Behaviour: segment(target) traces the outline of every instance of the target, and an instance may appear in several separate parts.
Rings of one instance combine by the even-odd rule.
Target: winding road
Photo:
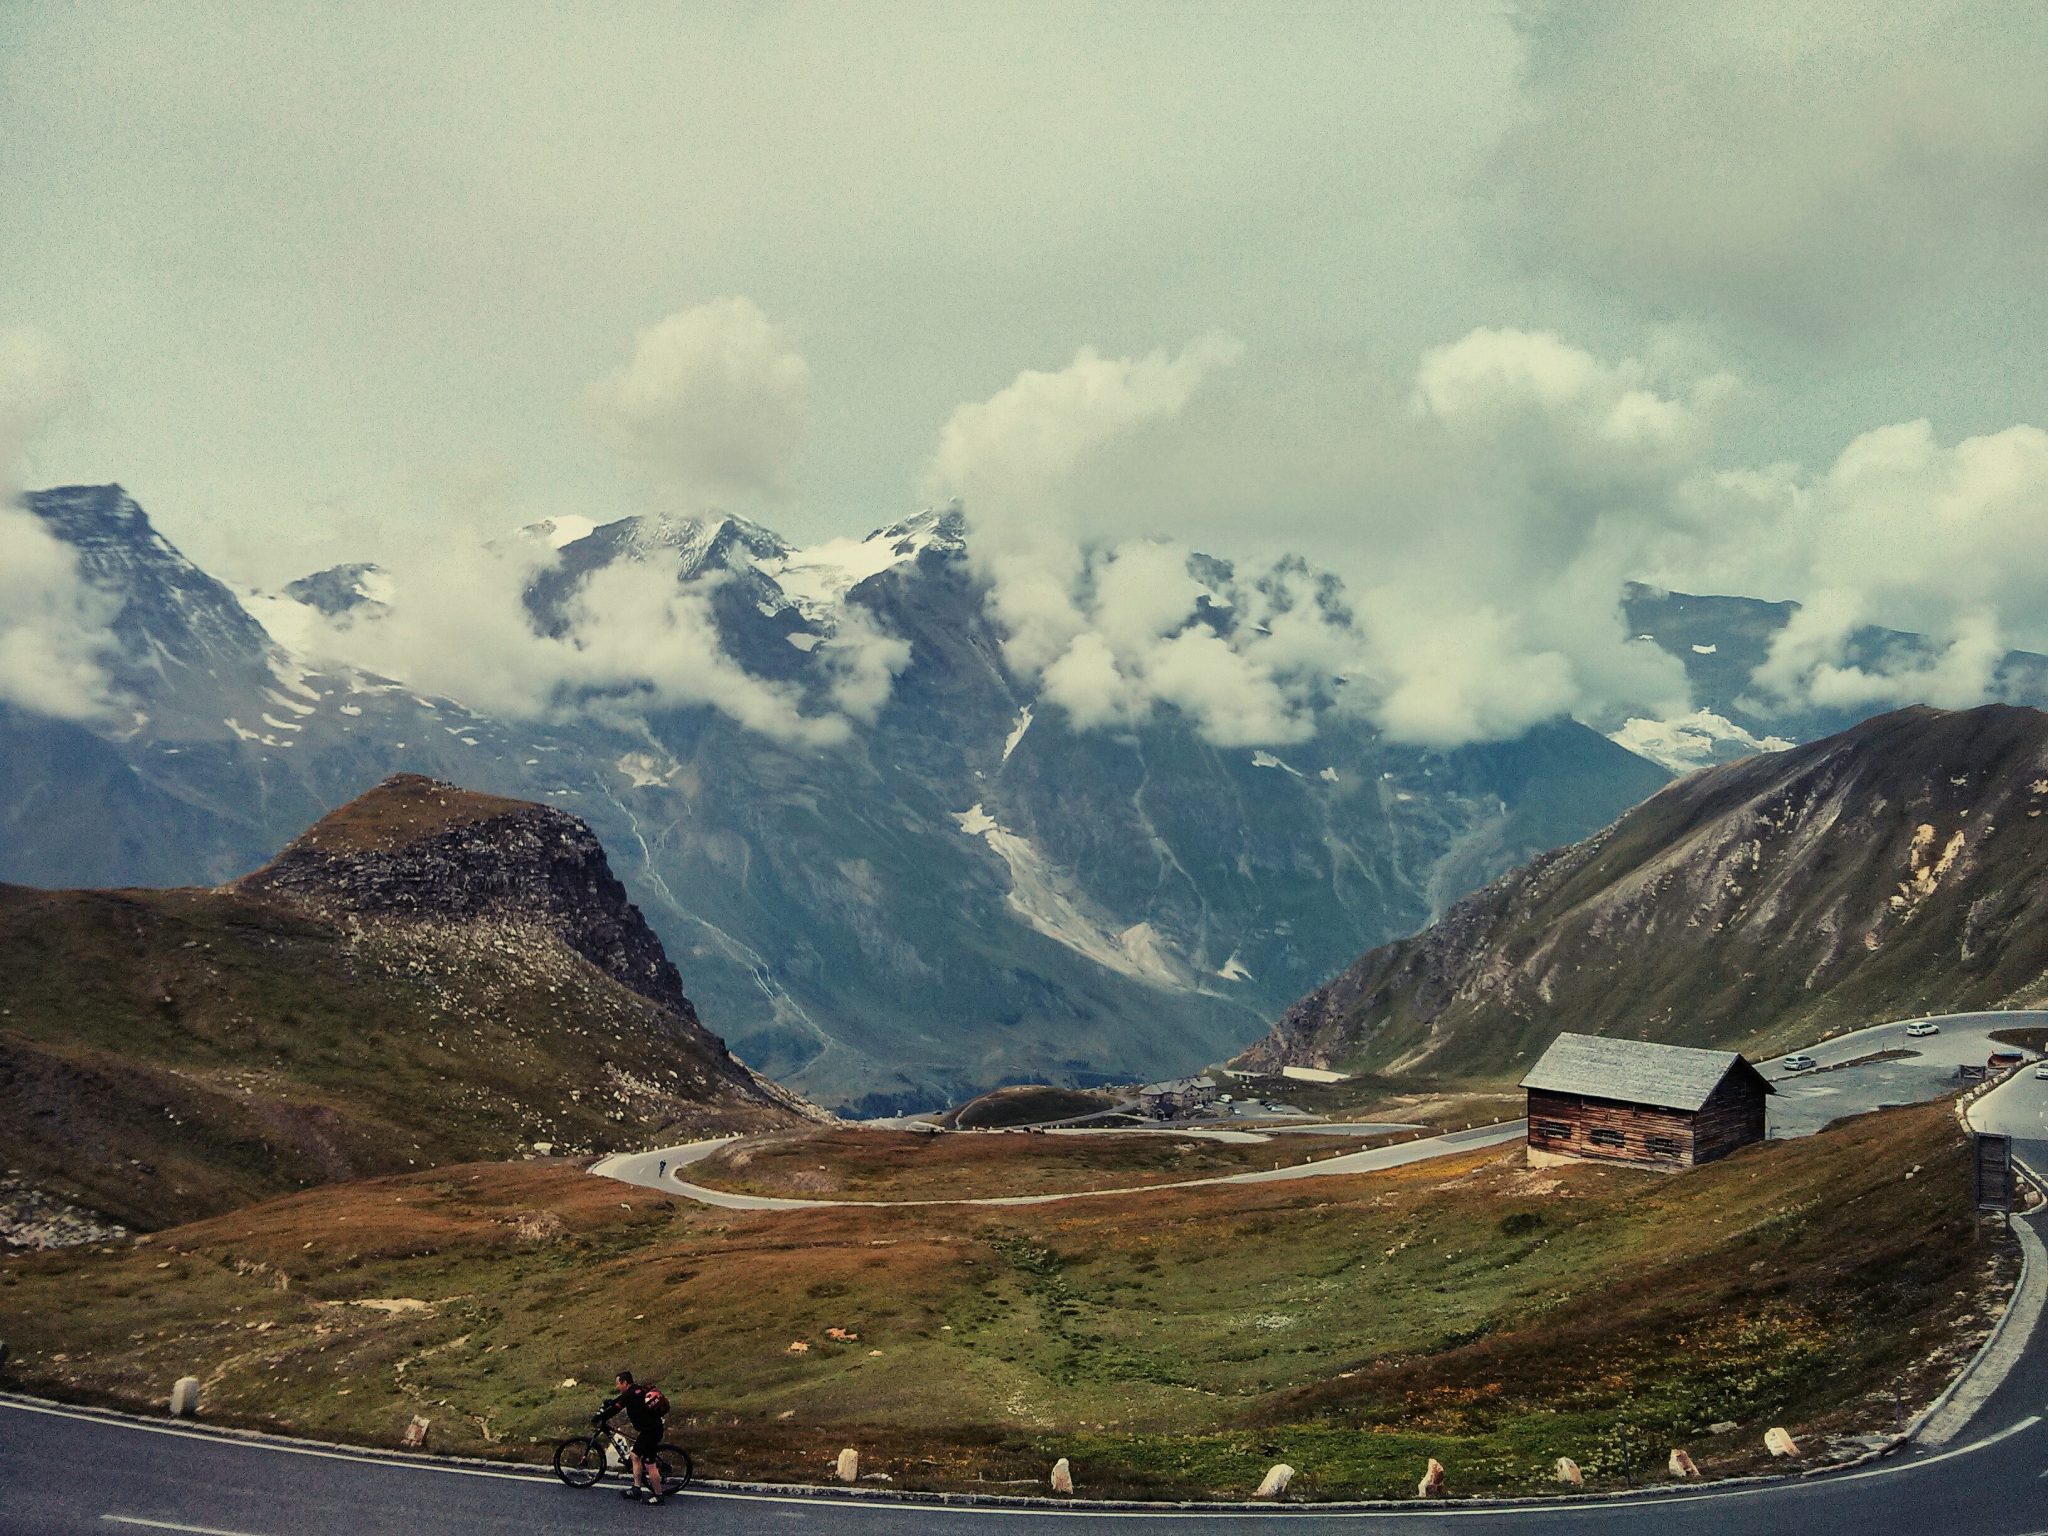
[[[697,1489],[660,1511],[633,1506],[604,1490],[571,1492],[543,1472],[371,1453],[147,1420],[0,1396],[0,1536],[182,1532],[194,1536],[382,1536],[386,1533],[583,1533],[671,1525],[732,1536],[798,1531],[866,1536],[945,1536],[1056,1523],[1062,1531],[1184,1533],[1230,1531],[1446,1533],[1474,1536],[1653,1533],[1666,1536],[1801,1536],[1829,1532],[1941,1532],[1951,1536],[2037,1536],[2048,1529],[2048,1346],[2037,1323],[2048,1281],[2040,1240],[2030,1232],[2028,1274],[2010,1316],[1975,1373],[1915,1445],[1858,1470],[1620,1497],[1450,1506],[1302,1506],[1290,1508],[1065,1508],[1049,1504],[964,1505],[765,1490]],[[1990,1028],[2033,1020],[1976,1015],[1943,1021],[1942,1045],[1902,1078],[1873,1064],[1796,1080],[1786,1095],[1786,1135],[1832,1105],[1828,1118],[1877,1102],[1903,1102],[1901,1086],[1953,1075],[1947,1055],[1977,1051]],[[2048,1172],[2048,1085],[2025,1070],[1972,1106],[1974,1124],[2013,1135],[2023,1162]],[[1509,1125],[1233,1180],[1365,1171],[1338,1166],[1355,1158],[1434,1145],[1439,1153],[1483,1144],[1486,1132],[1520,1133]],[[1848,1036],[1809,1051],[1825,1065],[1880,1050],[1903,1022]]]

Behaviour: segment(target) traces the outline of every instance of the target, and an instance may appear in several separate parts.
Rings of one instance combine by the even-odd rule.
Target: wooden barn
[[[1529,1161],[1540,1164],[1572,1159],[1601,1160],[1651,1167],[1682,1168],[1712,1161],[1765,1137],[1765,1097],[1775,1092],[1768,1081],[1739,1053],[1566,1033],[1560,1034],[1520,1084],[1527,1092]]]

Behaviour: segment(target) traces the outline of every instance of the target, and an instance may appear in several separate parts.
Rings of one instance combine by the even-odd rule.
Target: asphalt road
[[[2048,1527],[2048,1427],[2039,1416],[2048,1400],[2048,1367],[2035,1347],[1977,1417],[1972,1437],[1949,1450],[1835,1475],[1621,1499],[1502,1507],[1068,1512],[1056,1509],[916,1506],[831,1496],[763,1495],[693,1490],[654,1510],[625,1503],[605,1484],[583,1493],[566,1489],[545,1474],[388,1459],[0,1401],[0,1533],[12,1536],[72,1536],[171,1531],[217,1536],[381,1536],[385,1533],[586,1533],[668,1526],[729,1536],[808,1531],[856,1536],[944,1536],[1056,1525],[1061,1531],[1194,1533],[1275,1531],[1330,1533],[1363,1530],[1492,1536],[1587,1532],[1668,1536],[1808,1536],[1828,1532],[1942,1532],[1952,1536],[2030,1536]]]
[[[1034,1195],[888,1201],[839,1200],[745,1195],[693,1183],[681,1178],[681,1170],[740,1138],[728,1137],[606,1157],[592,1165],[592,1173],[726,1209],[761,1211],[850,1207],[959,1205],[989,1207],[1041,1205],[1075,1200],[1232,1184],[1251,1184],[1380,1171],[1471,1149],[1519,1141],[1526,1136],[1526,1120],[1517,1120],[1389,1146],[1373,1148],[1265,1170],[1143,1186]]]
[[[1993,1049],[2008,1049],[1989,1039],[1993,1031],[2025,1027],[2048,1027],[2048,1011],[1936,1015],[1940,1034],[1915,1038],[1905,1032],[1915,1020],[1902,1020],[1862,1029],[1804,1049],[1820,1065],[1816,1071],[1789,1074],[1778,1060],[1757,1063],[1777,1092],[1768,1104],[1767,1125],[1773,1139],[1810,1134],[1837,1118],[1886,1106],[1926,1101],[1956,1088],[1956,1066],[1968,1064],[1982,1066]],[[1837,1065],[1887,1050],[1912,1051],[1912,1056],[1850,1067]]]

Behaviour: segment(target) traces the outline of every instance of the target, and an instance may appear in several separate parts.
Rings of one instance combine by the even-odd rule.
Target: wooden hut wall
[[[1766,1105],[1763,1085],[1753,1073],[1739,1069],[1728,1074],[1694,1118],[1694,1163],[1703,1163],[1723,1157],[1744,1146],[1764,1139],[1766,1132]]]
[[[1585,1158],[1649,1164],[1684,1165],[1694,1161],[1694,1134],[1691,1116],[1685,1112],[1533,1089],[1528,1090],[1529,1146],[1539,1150]],[[1570,1137],[1557,1137],[1542,1133],[1546,1124],[1570,1126]]]

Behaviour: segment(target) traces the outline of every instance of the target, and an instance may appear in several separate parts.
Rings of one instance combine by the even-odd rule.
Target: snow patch
[[[1318,778],[1325,782],[1334,784],[1340,781],[1339,771],[1333,766],[1326,766],[1318,773]]]
[[[1253,979],[1251,974],[1241,963],[1238,952],[1234,951],[1229,958],[1214,973],[1217,977],[1229,981],[1249,981]]]
[[[650,752],[638,751],[624,754],[615,763],[615,768],[635,788],[660,787],[667,784],[677,770],[672,762],[666,766]],[[538,760],[528,759],[529,766]]]
[[[1012,887],[1005,900],[1010,911],[1034,930],[1107,969],[1162,988],[1184,990],[1184,983],[1165,941],[1148,922],[1140,922],[1113,933],[1089,916],[1060,873],[1028,839],[1005,829],[978,802],[967,811],[953,815],[963,834],[982,837],[1009,869]]]
[[[1275,768],[1280,769],[1299,778],[1305,775],[1271,754],[1262,750],[1253,752],[1251,759],[1253,766],[1263,768]]]
[[[1006,738],[1002,755],[1002,762],[1006,764],[1030,727],[1034,718],[1032,708],[1027,704],[1022,709],[1014,727]]]
[[[823,637],[812,633],[798,631],[788,633],[784,637],[788,644],[806,653],[813,651],[823,642]]]
[[[1718,645],[1711,644],[1693,644],[1690,648],[1695,655],[1712,655],[1717,653]]]
[[[1757,736],[1724,717],[1703,708],[1691,714],[1664,720],[1631,718],[1619,730],[1609,733],[1609,740],[1680,775],[1711,764],[1739,757],[1788,750],[1794,743],[1779,736]]]

